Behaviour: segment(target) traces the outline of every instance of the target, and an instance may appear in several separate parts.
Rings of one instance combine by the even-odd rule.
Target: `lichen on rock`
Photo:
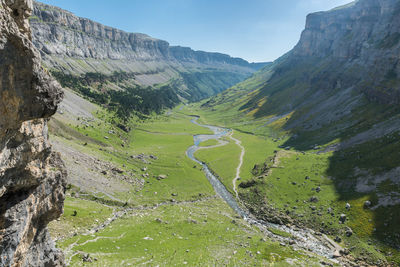
[[[59,154],[52,151],[48,139],[47,119],[54,114],[63,95],[60,87],[41,66],[39,54],[32,44],[28,18],[32,11],[32,0],[0,0],[1,7],[0,12],[0,266],[62,266],[64,261],[62,253],[56,249],[48,233],[47,224],[62,214],[65,189],[66,170]]]

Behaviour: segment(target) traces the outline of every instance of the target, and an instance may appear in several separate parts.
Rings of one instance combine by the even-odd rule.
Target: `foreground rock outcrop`
[[[59,155],[52,151],[48,140],[47,123],[48,118],[56,112],[57,105],[62,99],[62,93],[58,84],[41,67],[40,56],[31,41],[31,36],[28,19],[32,11],[32,0],[0,0],[0,266],[58,266],[63,265],[63,254],[56,249],[48,233],[47,224],[61,215],[63,208],[66,172]]]

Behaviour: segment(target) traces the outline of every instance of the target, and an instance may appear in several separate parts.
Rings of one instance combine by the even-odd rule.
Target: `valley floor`
[[[400,234],[398,224],[400,218],[397,211],[399,206],[394,200],[384,203],[378,197],[390,191],[396,191],[396,187],[388,187],[390,183],[385,182],[377,186],[374,194],[361,193],[353,189],[349,166],[355,166],[354,159],[347,154],[358,154],[364,149],[367,156],[371,148],[370,143],[341,152],[342,161],[335,165],[331,162],[338,159],[337,153],[323,148],[300,151],[286,145],[290,135],[280,127],[291,115],[275,118],[263,118],[256,120],[242,114],[234,108],[222,105],[212,108],[202,107],[200,103],[184,107],[183,112],[201,115],[203,123],[233,128],[233,137],[239,140],[245,151],[240,177],[234,185],[232,181],[236,176],[236,170],[228,166],[237,166],[241,149],[232,141],[227,146],[199,151],[196,156],[208,164],[233,195],[237,186],[239,197],[243,203],[257,218],[275,223],[300,226],[313,229],[332,238],[341,246],[345,248],[341,256],[350,254],[354,261],[362,265],[395,266],[400,263],[400,252],[398,248]],[[380,162],[371,162],[370,168],[386,166]],[[347,178],[348,186],[344,186],[342,176]],[[366,203],[373,203],[374,207],[366,207]]]
[[[288,231],[271,228],[266,231],[248,223],[235,213],[215,192],[203,173],[201,166],[187,157],[186,150],[193,145],[193,135],[212,133],[208,130],[190,122],[193,115],[200,115],[199,123],[225,126],[234,129],[231,134],[218,140],[207,140],[199,145],[204,148],[195,153],[195,157],[206,163],[230,193],[240,199],[240,203],[259,219],[300,229],[312,228],[321,236],[327,236],[332,242],[332,252],[341,257],[341,262],[348,264],[355,259],[358,263],[373,262],[384,265],[389,261],[400,262],[399,253],[387,243],[377,240],[375,234],[377,222],[376,211],[364,208],[364,203],[371,198],[367,196],[343,198],[343,193],[338,193],[334,179],[326,174],[332,152],[299,151],[289,148],[282,148],[286,139],[266,126],[265,121],[247,121],[241,124],[228,123],[218,113],[199,108],[199,105],[182,106],[162,115],[129,126],[134,129],[128,133],[117,127],[113,117],[106,111],[88,102],[79,104],[80,111],[73,106],[75,94],[68,95],[60,110],[50,123],[51,140],[56,150],[61,152],[69,173],[69,184],[64,214],[59,221],[53,222],[50,227],[59,247],[65,251],[68,264],[72,266],[92,265],[97,266],[179,266],[183,265],[194,266],[241,266],[245,265],[266,266],[317,266],[336,263],[299,248],[296,242],[301,242]],[[389,209],[392,215],[384,217],[396,219],[393,209]],[[346,216],[345,222],[340,221],[341,213]],[[263,134],[254,134],[249,131],[254,130]]]
[[[257,227],[249,224],[237,215],[215,192],[199,166],[186,156],[186,151],[193,143],[193,135],[211,133],[206,129],[192,124],[188,115],[178,109],[163,116],[159,116],[145,122],[138,123],[133,131],[126,133],[110,123],[112,119],[107,112],[89,103],[80,106],[88,109],[78,112],[68,106],[68,96],[60,111],[50,123],[51,138],[56,150],[61,152],[69,173],[69,183],[64,215],[50,225],[51,233],[57,240],[57,245],[65,252],[67,262],[72,266],[92,265],[97,266],[180,266],[184,265],[193,266],[245,266],[249,265],[262,266],[272,265],[277,266],[319,266],[321,261],[327,260],[305,251],[294,249],[290,245],[269,237]],[[229,171],[236,172],[237,162],[233,161]],[[231,149],[231,140],[229,144],[214,149]],[[275,231],[274,235],[287,237],[287,233]],[[216,145],[210,141],[205,146]]]

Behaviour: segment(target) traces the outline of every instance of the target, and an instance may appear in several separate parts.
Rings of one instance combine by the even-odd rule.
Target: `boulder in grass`
[[[350,227],[346,227],[345,232],[346,236],[349,237],[353,235],[353,232],[351,228]]]
[[[340,222],[344,223],[346,221],[347,217],[345,214],[341,214],[339,220]]]
[[[167,175],[161,174],[159,176],[158,174],[157,180],[162,180],[167,178]]]

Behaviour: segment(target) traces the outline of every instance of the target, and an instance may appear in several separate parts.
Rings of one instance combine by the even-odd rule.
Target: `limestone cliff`
[[[326,87],[333,88],[338,85],[345,87],[353,86],[364,93],[372,100],[382,103],[400,103],[400,84],[396,78],[400,77],[400,66],[399,62],[400,46],[400,2],[396,0],[360,0],[343,7],[326,12],[322,12],[311,14],[307,17],[306,27],[302,34],[300,41],[292,52],[292,57],[298,59],[310,57],[319,58],[332,64],[323,71],[329,71],[332,65],[340,63],[340,70],[333,69],[330,75],[320,73],[321,78],[325,79]],[[318,77],[313,77],[315,81]]]
[[[243,80],[262,67],[263,63],[251,63],[239,58],[233,58],[225,54],[196,51],[186,47],[170,46],[168,42],[156,39],[144,34],[125,32],[121,30],[106,26],[88,19],[78,17],[70,12],[56,7],[34,2],[34,13],[30,19],[32,27],[33,41],[36,47],[41,51],[44,64],[48,69],[76,76],[83,75],[87,73],[97,73],[109,75],[119,71],[134,75],[134,79],[130,79],[129,83],[148,86],[173,82],[175,87],[179,87],[178,95],[182,98],[190,100],[197,100],[217,93]]]
[[[256,116],[262,116],[266,114],[286,114],[296,110],[296,116],[286,124],[286,128],[297,128],[301,130],[313,131],[331,124],[330,135],[337,135],[359,122],[360,116],[353,116],[352,111],[361,110],[370,103],[394,105],[400,103],[400,56],[400,2],[396,0],[359,0],[347,5],[329,11],[315,13],[308,15],[305,28],[298,43],[295,48],[283,57],[275,62],[272,76],[257,96],[252,99],[244,108],[257,108]],[[264,98],[268,98],[261,107],[256,107]]]
[[[55,249],[46,227],[48,223],[61,215],[63,208],[65,180],[66,174],[64,166],[58,154],[52,151],[48,141],[47,118],[54,114],[63,96],[59,86],[42,68],[39,54],[32,44],[28,19],[32,11],[32,0],[0,0],[0,155],[0,266],[58,266],[63,265],[63,258],[62,253]]]
[[[78,58],[90,62],[104,60],[115,63],[112,69],[107,66],[100,66],[95,64],[90,68],[95,72],[103,72],[118,69],[125,71],[130,70],[138,72],[142,71],[140,64],[144,64],[148,69],[161,69],[163,65],[183,68],[188,67],[209,67],[227,69],[234,71],[250,73],[262,66],[258,64],[251,64],[242,59],[218,53],[209,53],[178,46],[172,47],[165,41],[153,38],[145,34],[137,33],[128,33],[121,30],[106,26],[88,19],[78,17],[68,11],[55,7],[35,2],[34,12],[31,21],[33,32],[33,39],[36,46],[43,52],[44,58],[49,67],[63,68],[74,73],[85,70],[77,68],[71,69],[72,66],[63,66],[62,62],[69,62],[67,58]],[[148,62],[162,64],[157,66],[151,66]]]

